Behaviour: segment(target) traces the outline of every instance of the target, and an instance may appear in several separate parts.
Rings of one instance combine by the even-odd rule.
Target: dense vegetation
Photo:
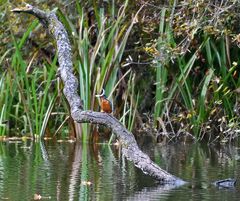
[[[154,1],[117,2],[113,1],[73,2],[67,5],[45,5],[41,8],[51,8],[58,7],[57,14],[67,29],[72,43],[75,70],[80,82],[79,90],[85,109],[98,110],[98,102],[95,96],[102,88],[106,89],[107,94],[114,104],[114,114],[129,130],[133,130],[137,133],[148,132],[160,140],[159,136],[171,138],[189,136],[193,139],[207,139],[211,142],[219,141],[224,142],[237,138],[239,131],[239,105],[238,101],[239,89],[239,55],[240,34],[239,18],[240,5],[239,1],[207,1],[203,0],[185,1]],[[65,135],[82,137],[85,142],[91,132],[89,125],[76,125],[69,117],[68,106],[61,92],[62,87],[61,82],[56,75],[58,63],[51,37],[43,31],[39,22],[28,16],[20,17],[13,16],[9,10],[15,5],[3,2],[1,6],[1,20],[5,22],[1,29],[0,72],[0,136],[45,136],[52,137],[61,133],[63,138]]]

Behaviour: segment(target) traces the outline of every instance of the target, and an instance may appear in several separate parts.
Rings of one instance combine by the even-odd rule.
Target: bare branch
[[[73,74],[72,54],[71,49],[70,42],[66,31],[63,25],[57,18],[55,12],[45,12],[27,4],[25,7],[16,8],[11,11],[19,13],[23,12],[31,14],[35,16],[45,25],[47,25],[47,29],[52,33],[55,40],[57,44],[57,51],[59,63],[59,72],[62,80],[64,84],[63,92],[66,97],[71,109],[71,115],[74,120],[79,123],[88,123],[101,124],[109,127],[116,134],[120,141],[122,145],[122,151],[126,158],[134,163],[136,167],[140,168],[144,173],[151,176],[163,184],[183,185],[185,182],[178,178],[163,170],[156,164],[144,153],[140,150],[134,137],[132,133],[127,130],[116,118],[109,114],[105,113],[90,111],[83,111],[83,106],[80,98],[78,94],[78,80]]]

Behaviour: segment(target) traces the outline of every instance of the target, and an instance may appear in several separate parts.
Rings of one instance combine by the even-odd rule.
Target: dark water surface
[[[0,200],[20,201],[29,200],[33,200],[35,194],[40,194],[43,200],[98,200],[102,201],[115,200],[164,200],[175,201],[198,200],[222,200],[227,201],[240,200],[240,186],[237,185],[235,189],[219,189],[212,185],[211,182],[221,179],[230,177],[239,178],[240,170],[240,150],[236,147],[230,146],[226,146],[218,148],[194,144],[186,145],[178,143],[165,146],[149,143],[141,144],[142,149],[151,156],[152,159],[163,168],[181,178],[190,182],[184,186],[176,188],[158,185],[155,181],[143,174],[122,156],[119,148],[115,146],[109,146],[105,144],[94,145],[81,145],[80,143],[58,142],[51,142],[47,141],[42,143],[24,142],[5,142],[0,144]]]

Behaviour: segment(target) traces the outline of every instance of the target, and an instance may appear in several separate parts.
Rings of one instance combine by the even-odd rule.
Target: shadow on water
[[[164,146],[144,140],[140,145],[143,150],[158,164],[163,168],[175,175],[189,182],[184,186],[176,188],[172,186],[166,186],[158,185],[154,180],[143,174],[122,156],[120,148],[116,146],[109,146],[105,144],[100,144],[90,145],[78,143],[44,141],[46,142],[34,143],[29,141],[25,142],[5,142],[0,144],[0,194],[1,200],[33,200],[35,194],[41,195],[45,200],[181,200],[237,200],[240,196],[239,185],[232,189],[219,189],[212,184],[213,181],[231,177],[234,178],[239,178],[240,167],[239,160],[240,153],[238,148],[233,146],[217,147],[201,146],[197,144],[186,145],[178,143]]]

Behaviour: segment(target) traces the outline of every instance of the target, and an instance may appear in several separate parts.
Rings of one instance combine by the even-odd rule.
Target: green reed
[[[223,113],[229,122],[234,116],[234,105],[236,102],[236,95],[232,91],[239,86],[236,79],[233,78],[233,74],[236,69],[236,63],[234,67],[229,60],[230,56],[227,50],[228,46],[224,37],[220,38],[216,41],[209,34],[204,36],[201,43],[195,52],[181,56],[177,54],[175,61],[175,66],[177,63],[177,71],[172,72],[170,66],[172,65],[167,61],[164,66],[162,62],[157,62],[156,77],[156,100],[154,116],[156,122],[158,117],[163,118],[168,115],[167,111],[171,110],[178,102],[181,103],[185,111],[184,122],[186,129],[189,128],[197,137],[202,138],[204,134],[202,133],[206,124],[210,117],[220,105]],[[160,44],[158,51],[162,50],[162,44],[166,43],[174,48],[176,43],[175,43],[172,31],[171,30],[164,20],[166,13],[164,9],[162,11],[162,19],[160,23],[160,36],[157,43]],[[199,50],[206,59],[205,69],[200,65],[201,80],[195,80],[191,74],[197,66]],[[169,75],[174,75],[174,77],[170,83],[169,79]],[[161,36],[166,35],[164,42]]]
[[[176,100],[182,99],[185,106],[189,113],[194,111],[192,100],[193,100],[192,93],[192,88],[190,84],[190,77],[189,75],[194,66],[194,64],[197,58],[197,50],[190,58],[186,58],[183,56],[177,55],[175,60],[177,65],[178,71],[174,72],[171,71],[171,65],[169,60],[162,61],[164,58],[157,60],[156,73],[156,100],[154,113],[154,117],[155,123],[159,117],[163,118],[169,108],[174,107]],[[158,41],[158,50],[160,53],[164,50],[164,46],[168,45],[176,48],[176,43],[174,40],[173,33],[171,29],[169,24],[165,22],[166,13],[166,9],[163,9],[161,13],[161,19],[159,27],[160,38],[159,36]],[[169,75],[175,75],[170,83],[169,81]],[[194,123],[195,117],[191,116],[191,122]],[[164,40],[162,36],[165,36]],[[202,47],[201,45],[199,49]]]
[[[126,15],[128,0],[117,10],[113,1],[109,8],[97,7],[97,1],[93,1],[93,10],[95,18],[95,24],[88,24],[88,13],[83,6],[76,1],[77,18],[76,22],[77,26],[58,8],[57,15],[68,31],[73,48],[73,61],[76,72],[79,76],[79,91],[85,110],[98,110],[99,106],[98,101],[95,97],[104,87],[109,98],[113,102],[114,92],[119,85],[118,72],[121,67],[122,59],[129,36],[136,21],[136,15],[133,17]],[[30,34],[40,26],[38,20],[34,20],[20,39],[15,38],[12,34],[13,48],[6,51],[4,55],[0,58],[0,65],[4,60],[4,58],[12,52],[11,63],[9,68],[3,72],[0,82],[0,105],[2,109],[0,116],[0,127],[1,135],[7,135],[8,125],[14,126],[9,129],[16,131],[22,135],[29,135],[33,137],[39,136],[44,138],[48,124],[52,126],[51,115],[56,109],[56,104],[59,87],[57,87],[55,74],[56,70],[57,56],[54,57],[51,63],[45,62],[41,67],[35,66],[31,66],[38,53],[33,53],[32,58],[25,59],[22,50]],[[136,112],[139,95],[135,96],[134,81],[131,82],[133,87],[130,87],[129,97],[126,97],[126,102],[130,101],[130,112],[128,120],[128,126],[132,130]],[[89,125],[85,124],[77,125],[75,129],[77,138],[82,139],[85,143],[89,138]],[[66,115],[62,114],[55,119],[55,123],[62,119]],[[63,102],[60,110],[67,109],[67,105]],[[129,69],[120,80],[129,75]],[[93,36],[94,31],[96,31],[95,35]]]
[[[164,96],[166,88],[167,87],[166,84],[168,76],[168,72],[164,65],[163,66],[162,62],[158,61],[157,63],[156,70],[156,98],[155,102],[154,117],[156,123],[157,118],[163,114]],[[166,13],[166,9],[164,7],[161,13],[161,19],[159,27],[159,34],[161,35],[158,39],[158,50],[161,51],[161,45],[163,41],[163,37],[162,39],[163,34],[167,32],[168,34],[168,31],[165,26],[166,26],[164,18],[165,18]]]
[[[236,103],[237,96],[234,90],[240,86],[240,79],[234,78],[233,74],[237,71],[237,65],[232,64],[234,57],[239,64],[236,51],[232,51],[231,46],[225,36],[214,38],[198,28],[194,36],[198,41],[198,47],[190,48],[191,52],[179,53],[179,41],[174,34],[174,29],[167,19],[171,12],[166,8],[162,8],[158,31],[158,37],[155,43],[156,51],[153,56],[153,62],[156,89],[155,96],[154,119],[156,123],[159,118],[163,121],[172,117],[172,121],[180,116],[178,124],[183,123],[183,127],[199,138],[203,137],[204,127],[210,118],[220,118],[216,111],[221,108],[221,114],[229,121],[237,117],[233,109]],[[138,21],[136,17],[141,8],[134,17],[127,14],[128,0],[117,10],[113,1],[106,7],[98,6],[98,1],[93,1],[93,24],[89,24],[88,11],[77,1],[76,8],[77,15],[74,21],[58,9],[57,13],[59,18],[63,23],[69,34],[73,49],[73,60],[75,73],[79,79],[79,91],[85,110],[99,110],[99,103],[95,96],[104,88],[110,100],[114,101],[115,93],[122,79],[126,79],[127,87],[122,95],[123,107],[121,113],[117,115],[121,121],[129,130],[133,130],[138,106],[143,96],[136,86],[136,73],[131,69],[122,69],[122,64],[128,40],[134,25]],[[29,134],[34,137],[36,135],[43,137],[48,126],[55,124],[49,120],[54,111],[65,111],[54,121],[60,124],[62,118],[66,119],[66,111],[69,109],[65,101],[58,109],[56,105],[58,92],[55,78],[57,58],[56,55],[50,63],[45,61],[41,68],[31,66],[31,62],[25,60],[22,49],[31,32],[40,25],[36,19],[30,25],[22,37],[18,39],[12,36],[14,47],[6,51],[0,59],[0,66],[8,55],[12,52],[11,66],[3,70],[0,82],[0,105],[2,109],[0,115],[0,135],[6,135],[9,130],[9,125],[14,125],[20,132]],[[90,128],[88,124],[75,124],[76,137],[85,142],[89,140]],[[194,69],[199,66],[200,71],[198,78],[193,76]],[[204,57],[205,63],[199,62],[199,52]],[[121,69],[123,76],[119,79],[118,74]],[[27,60],[33,60],[34,57]]]
[[[12,40],[14,45],[13,54],[11,60],[11,65],[7,67],[1,78],[0,92],[1,94],[0,101],[0,105],[2,109],[0,118],[1,128],[0,126],[1,135],[13,135],[9,133],[9,129],[16,134],[32,136],[34,138],[38,136],[44,137],[45,132],[56,98],[56,89],[51,89],[52,82],[55,79],[57,56],[50,65],[46,63],[40,68],[37,66],[31,66],[31,61],[27,66],[27,61],[24,60],[21,49],[22,49],[31,32],[35,30],[40,23],[35,19],[28,28],[21,39],[16,39],[12,34]],[[3,125],[3,121],[8,122]]]
[[[92,110],[98,110],[99,106],[98,101],[95,96],[96,94],[100,93],[102,88],[104,88],[110,100],[113,100],[114,89],[116,89],[116,85],[118,85],[117,74],[121,66],[121,62],[127,41],[135,21],[135,17],[129,21],[126,16],[126,10],[128,1],[125,1],[124,5],[119,8],[119,10],[115,10],[115,4],[111,5],[108,9],[97,6],[97,1],[93,1],[93,11],[95,18],[95,24],[89,24],[89,20],[86,11],[83,6],[76,1],[76,6],[78,14],[77,24],[79,28],[76,30],[69,19],[60,12],[59,11],[60,18],[64,23],[69,33],[75,33],[71,36],[74,46],[73,48],[74,52],[74,62],[75,68],[79,76],[79,82],[80,94],[85,110],[91,109]],[[76,136],[81,136],[84,142],[88,141],[89,137],[89,124],[81,124],[82,130]]]

